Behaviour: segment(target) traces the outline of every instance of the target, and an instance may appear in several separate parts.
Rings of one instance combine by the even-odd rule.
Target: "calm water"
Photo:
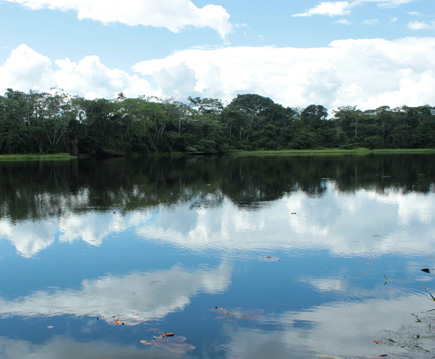
[[[45,359],[180,358],[371,358],[375,357],[426,358],[435,356],[435,302],[430,296],[435,294],[435,173],[435,155],[382,156],[226,158],[201,158],[153,160],[130,160],[0,163],[0,358]]]

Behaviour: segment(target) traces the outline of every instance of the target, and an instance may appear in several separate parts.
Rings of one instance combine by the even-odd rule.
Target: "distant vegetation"
[[[353,106],[342,107],[328,115],[328,109],[320,105],[311,105],[304,109],[287,108],[275,103],[269,98],[254,94],[239,95],[226,106],[219,99],[199,98],[188,98],[188,103],[166,101],[156,98],[125,98],[121,92],[115,100],[98,99],[92,100],[71,96],[59,90],[48,93],[31,92],[26,93],[9,89],[0,98],[0,154],[68,153],[72,155],[85,154],[95,156],[109,156],[176,152],[185,153],[223,153],[233,150],[251,151],[256,150],[321,149],[329,148],[350,149],[360,148],[377,149],[398,149],[435,148],[435,108],[429,106],[390,108],[386,106],[371,110],[362,111]]]

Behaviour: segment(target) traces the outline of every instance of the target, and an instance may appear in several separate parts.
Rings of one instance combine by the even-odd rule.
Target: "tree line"
[[[223,153],[233,150],[268,150],[333,148],[350,149],[362,147],[372,149],[393,148],[435,148],[435,107],[428,106],[391,108],[385,105],[376,109],[363,111],[354,106],[341,107],[329,113],[325,107],[313,104],[303,109],[284,107],[269,98],[254,94],[239,95],[225,106],[220,99],[189,97],[187,103],[150,97],[126,98],[121,92],[115,100],[100,99],[90,100],[81,97],[68,95],[57,88],[48,93],[31,91],[27,93],[8,89],[0,99],[0,154],[52,153],[67,152],[73,155],[83,154],[102,156],[180,152],[185,153]]]

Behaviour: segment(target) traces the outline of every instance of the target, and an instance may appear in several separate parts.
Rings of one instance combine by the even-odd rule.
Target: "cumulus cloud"
[[[405,38],[391,41],[381,39],[337,40],[325,47],[311,48],[275,47],[224,47],[216,49],[205,49],[197,48],[180,51],[164,58],[143,61],[133,65],[131,72],[108,67],[96,56],[88,56],[76,62],[66,59],[52,60],[23,44],[13,51],[0,69],[0,88],[3,92],[8,87],[26,92],[30,89],[47,91],[52,87],[62,88],[68,93],[89,98],[115,98],[120,91],[129,97],[144,95],[175,98],[182,101],[191,96],[211,97],[229,101],[241,93],[255,93],[269,97],[285,106],[302,107],[315,103],[331,109],[347,105],[355,105],[362,109],[375,108],[385,105],[393,107],[431,104],[435,95],[435,79],[433,73],[435,66],[435,38]]]
[[[68,59],[54,61],[60,70],[55,71],[53,77],[53,82],[59,87],[70,93],[80,94],[87,98],[94,98],[98,97],[111,98],[117,93],[122,92],[128,97],[132,97],[150,93],[151,88],[148,82],[142,78],[140,78],[136,75],[131,75],[124,71],[115,69],[111,69],[102,64],[98,56],[88,56],[76,63]]]
[[[53,87],[59,87],[71,94],[78,95],[93,99],[97,97],[114,98],[120,91],[127,96],[133,97],[150,93],[151,87],[146,80],[134,74],[130,74],[125,71],[109,68],[102,63],[98,56],[87,56],[78,62],[74,62],[67,58],[53,61],[23,44],[11,52],[10,56],[0,68],[0,88],[3,92],[7,88],[24,91],[34,90],[47,91]]]
[[[435,38],[405,38],[393,41],[379,39],[345,40],[334,41],[328,47],[318,48],[230,47],[211,50],[193,49],[178,52],[165,58],[141,62],[132,67],[137,72],[154,78],[161,96],[168,88],[165,79],[169,78],[168,70],[176,78],[180,66],[191,69],[189,85],[190,91],[183,94],[185,98],[194,92],[206,97],[214,96],[229,101],[239,93],[257,93],[269,97],[282,104],[295,107],[308,105],[312,103],[320,103],[329,108],[353,104],[365,108],[389,105],[393,107],[405,105],[413,106],[431,103],[435,93],[418,91],[419,96],[412,90],[403,85],[404,80],[419,83],[424,76],[426,89],[431,89],[432,78],[426,73],[435,67]],[[158,78],[162,70],[166,71],[165,78]],[[167,93],[167,95],[180,95],[179,88],[177,93]],[[399,98],[391,94],[400,91]]]
[[[30,9],[35,10],[47,8],[52,10],[67,11],[76,11],[79,19],[89,19],[101,22],[105,24],[114,23],[122,23],[131,26],[143,25],[141,26],[163,27],[168,29],[173,32],[178,32],[184,28],[192,26],[198,28],[209,27],[218,32],[223,39],[232,31],[232,26],[229,20],[230,16],[222,6],[216,5],[207,5],[202,8],[198,8],[189,0],[167,0],[163,1],[143,0],[130,0],[126,2],[114,0],[95,0],[91,1],[75,0],[7,0],[7,1],[20,4]]]
[[[51,86],[50,78],[53,76],[53,72],[51,68],[52,63],[50,59],[38,53],[26,45],[23,44],[13,50],[3,66],[0,67],[0,88],[4,89],[8,87],[12,87],[15,89],[20,89],[24,90],[33,89],[37,90],[46,88]]]

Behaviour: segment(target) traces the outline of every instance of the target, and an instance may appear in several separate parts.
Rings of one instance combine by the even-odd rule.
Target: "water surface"
[[[0,162],[0,358],[7,358],[246,358],[313,358],[430,357],[435,355],[432,326],[435,321],[434,280],[435,259],[435,155],[368,155],[362,156],[279,157],[154,159],[54,162]]]

